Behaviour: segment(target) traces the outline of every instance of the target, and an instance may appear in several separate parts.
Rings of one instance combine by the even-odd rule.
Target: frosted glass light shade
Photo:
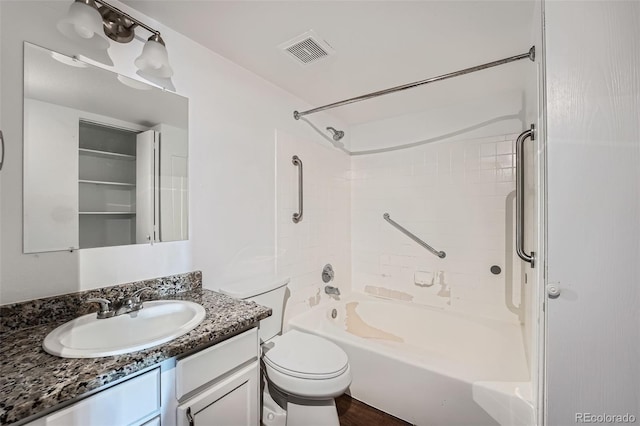
[[[109,42],[103,34],[102,23],[102,18],[97,9],[81,1],[76,1],[69,6],[67,16],[60,20],[57,25],[58,30],[67,37],[82,45],[87,48],[102,50],[106,50],[109,46]]]
[[[166,47],[159,42],[150,39],[145,43],[141,54],[134,62],[139,71],[140,75],[144,74],[155,77],[164,78],[169,78],[173,75],[173,71],[169,64],[168,55]]]

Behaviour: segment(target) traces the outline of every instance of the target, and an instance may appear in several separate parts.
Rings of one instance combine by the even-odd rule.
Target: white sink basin
[[[199,325],[205,317],[205,310],[201,305],[188,301],[170,300],[144,302],[143,309],[131,314],[125,314],[105,319],[97,319],[95,313],[90,314],[77,318],[62,325],[48,334],[44,340],[43,347],[47,353],[66,358],[92,358],[123,354],[137,351],[152,347],[169,341],[189,332]]]

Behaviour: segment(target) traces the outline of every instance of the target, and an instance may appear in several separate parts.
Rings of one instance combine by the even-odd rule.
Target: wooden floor
[[[345,394],[335,399],[340,423],[340,426],[405,426],[410,424],[390,415],[365,404]]]

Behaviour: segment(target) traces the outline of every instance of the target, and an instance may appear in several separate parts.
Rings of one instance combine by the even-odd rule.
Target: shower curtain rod
[[[427,79],[374,92],[322,106],[305,111],[294,111],[292,116],[297,120],[306,115],[366,100],[376,97],[409,89],[423,85],[463,75],[477,71],[505,64],[527,58],[535,62],[535,46],[532,46],[527,53],[522,54],[491,62],[469,68]]]

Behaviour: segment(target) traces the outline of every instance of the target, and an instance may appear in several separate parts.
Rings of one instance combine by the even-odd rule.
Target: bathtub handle
[[[529,262],[532,269],[535,265],[535,254],[533,251],[529,254],[525,252],[524,243],[525,200],[524,194],[525,188],[524,150],[523,147],[524,141],[529,137],[533,142],[535,139],[535,128],[533,123],[530,128],[519,135],[516,141],[516,251],[519,257],[524,261]]]
[[[298,174],[298,205],[299,211],[293,214],[292,220],[295,224],[301,221],[303,216],[303,165],[301,160],[296,154],[292,158],[292,162],[294,165],[299,167]]]

